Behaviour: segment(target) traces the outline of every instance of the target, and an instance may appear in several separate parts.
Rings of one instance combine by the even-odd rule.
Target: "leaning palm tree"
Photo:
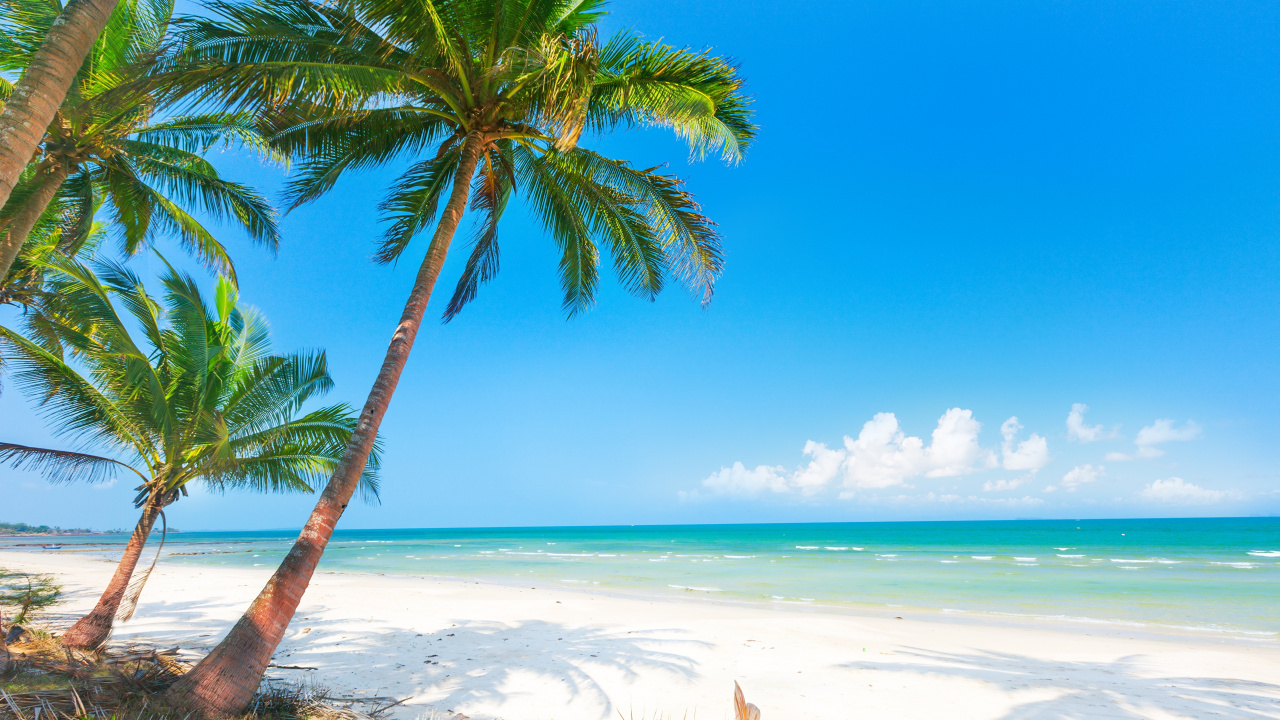
[[[0,110],[0,207],[6,203],[20,176],[41,141],[45,128],[50,124],[82,63],[94,45],[115,10],[119,0],[72,0],[65,8],[61,8],[57,19],[50,27],[16,85],[0,78],[0,89],[4,90],[5,105]]]
[[[498,222],[512,199],[522,195],[558,246],[565,307],[570,316],[592,305],[598,283],[600,244],[610,254],[621,283],[639,296],[652,299],[674,275],[708,301],[722,262],[718,235],[679,179],[655,169],[642,169],[579,146],[580,136],[633,125],[668,127],[687,140],[695,157],[714,151],[736,162],[755,132],[736,68],[709,53],[683,50],[623,34],[601,44],[592,25],[603,14],[599,0],[337,0],[259,0],[251,4],[215,0],[206,7],[221,19],[192,19],[184,24],[185,47],[157,77],[197,104],[258,111],[272,130],[275,147],[302,162],[289,190],[294,206],[321,196],[346,172],[407,158],[416,160],[391,188],[383,207],[391,223],[376,256],[387,262],[401,258],[411,240],[435,225],[430,244],[346,453],[293,547],[270,581],[219,646],[170,690],[170,697],[210,714],[237,713],[248,703],[356,486],[467,204],[480,216],[471,252],[444,316],[452,319],[498,269]]]
[[[0,213],[0,287],[9,283],[8,273],[35,226],[56,200],[76,217],[59,244],[64,253],[74,255],[86,239],[96,211],[103,206],[126,254],[135,254],[161,233],[174,237],[207,266],[235,280],[234,267],[223,245],[189,212],[195,208],[217,219],[234,221],[255,241],[274,249],[279,241],[274,209],[253,189],[223,178],[202,155],[216,145],[240,144],[259,149],[264,147],[251,118],[243,114],[202,112],[186,116],[161,116],[165,109],[151,93],[133,91],[150,71],[166,37],[174,0],[128,0],[115,11],[99,42],[89,54],[46,131],[38,158],[26,171]],[[0,69],[21,68],[34,61],[40,39],[48,34],[59,16],[60,0],[0,0],[0,9],[8,16],[0,36]]]
[[[54,431],[98,453],[49,449],[0,442],[0,462],[36,470],[55,482],[95,482],[121,476],[138,478],[136,505],[143,511],[117,569],[94,609],[63,635],[64,645],[83,648],[98,648],[107,638],[123,599],[131,607],[147,575],[130,589],[130,581],[149,533],[165,507],[187,494],[187,486],[195,480],[216,491],[239,487],[264,492],[309,492],[337,466],[357,421],[347,405],[337,404],[303,412],[303,406],[332,387],[323,352],[272,355],[266,321],[252,309],[239,304],[234,285],[221,277],[212,303],[207,302],[191,278],[171,270],[164,276],[164,304],[149,296],[136,276],[118,264],[100,263],[96,272],[55,252],[43,260],[52,298],[22,334],[0,326],[0,341],[14,381],[27,391],[53,423]],[[376,497],[376,459],[359,479],[368,497]]]

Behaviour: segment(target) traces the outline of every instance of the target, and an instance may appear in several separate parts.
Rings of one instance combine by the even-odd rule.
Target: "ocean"
[[[1264,638],[1280,635],[1280,518],[1069,520],[448,529],[341,530],[330,545],[319,570],[463,579],[518,585],[552,585],[606,592],[688,596],[796,607],[835,607],[890,615],[922,610],[992,618],[1045,618],[1069,623],[1121,625]],[[243,567],[274,566],[288,549],[295,532],[184,532],[168,536],[161,563]],[[123,535],[59,538],[64,551],[104,551],[127,540]],[[0,544],[34,550],[43,539],[11,538]]]

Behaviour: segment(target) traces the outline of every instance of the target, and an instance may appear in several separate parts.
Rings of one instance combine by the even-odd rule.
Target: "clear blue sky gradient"
[[[664,131],[632,132],[585,143],[642,165],[665,163],[688,181],[724,234],[728,266],[708,312],[677,287],[650,304],[607,284],[593,312],[568,322],[562,315],[553,243],[520,211],[510,212],[501,231],[502,273],[454,323],[426,325],[383,426],[387,449],[381,507],[351,506],[344,527],[1277,514],[1280,411],[1280,4],[1272,2],[1014,2],[782,3],[694,0],[682,3],[616,2],[604,33],[627,26],[680,45],[709,46],[741,61],[762,129],[744,164],[686,163],[687,151]],[[350,177],[326,198],[286,216],[281,254],[273,259],[230,234],[245,297],[270,318],[279,348],[326,347],[342,399],[362,404],[426,242],[394,269],[369,263],[387,170]],[[980,446],[999,452],[1001,423],[1012,415],[1047,440],[1050,462],[1034,474],[996,468],[945,477],[911,476],[894,486],[840,497],[837,478],[823,492],[721,496],[701,482],[734,462],[796,470],[808,439],[837,447],[877,413],[893,412],[907,435],[928,438],[948,408],[969,409],[982,424]],[[31,475],[0,469],[4,520],[107,527],[134,523],[127,480],[112,488],[50,487]],[[311,506],[310,498],[196,494],[170,511],[170,523],[191,530],[298,527]],[[58,444],[14,386],[7,382],[0,403],[4,439]],[[1197,439],[1160,445],[1161,457],[1113,462],[1106,453],[1133,453],[1140,429],[1164,418],[1201,427]],[[245,156],[221,155],[214,160],[234,178],[278,190],[282,174]],[[1089,404],[1088,423],[1120,428],[1114,439],[1086,444],[1069,440],[1065,419],[1073,403]],[[1101,477],[1075,491],[1044,492],[1077,465],[1104,466]],[[1147,488],[1174,476],[1202,490],[1160,495]],[[451,289],[463,257],[455,251],[441,285]],[[984,483],[1026,478],[1013,490],[983,490]],[[448,292],[429,311],[437,319]]]

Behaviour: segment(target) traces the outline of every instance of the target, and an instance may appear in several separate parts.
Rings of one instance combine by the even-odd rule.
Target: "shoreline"
[[[871,602],[817,600],[805,602],[779,598],[769,599],[704,588],[587,586],[570,581],[549,581],[544,578],[537,581],[545,588],[565,592],[639,601],[688,602],[777,611],[812,612],[866,618],[894,617],[908,612],[914,619],[936,622],[1048,629],[1070,632],[1110,629],[1118,633],[1140,634],[1154,638],[1166,636],[1190,640],[1235,641],[1249,645],[1280,644],[1280,632],[1211,625],[1179,625],[1148,621],[1054,613],[1014,612],[994,610],[943,608],[906,604],[882,604]],[[431,582],[471,584],[509,588],[523,588],[526,581],[510,577],[504,578],[399,572],[362,571],[349,569],[325,570],[322,565],[317,574],[395,578]],[[86,543],[80,546],[43,550],[47,553],[77,555],[101,562],[115,562],[110,558],[121,546],[113,543]],[[161,558],[211,554],[239,555],[243,550],[204,553],[167,552]],[[242,566],[229,567],[188,565],[188,569],[248,570]],[[39,553],[33,543],[31,548],[16,552]],[[0,548],[0,558],[8,551]],[[10,543],[9,548],[21,546]]]
[[[725,716],[734,679],[768,716],[839,715],[856,706],[867,716],[999,718],[1046,710],[1089,718],[1107,707],[1128,706],[1144,717],[1155,709],[1180,716],[1273,717],[1280,704],[1280,645],[1274,639],[1150,631],[1144,628],[1056,623],[1050,621],[888,608],[878,615],[821,605],[779,607],[722,598],[644,596],[583,588],[545,587],[321,569],[275,657],[276,664],[315,668],[314,672],[273,668],[268,677],[298,680],[308,676],[341,694],[405,697],[394,717],[413,718],[451,711],[477,718],[545,718],[595,720],[620,713]],[[212,647],[266,581],[274,566],[249,569],[161,564],[148,584],[134,620],[120,626],[112,643],[151,642],[201,654]],[[54,573],[67,586],[67,600],[49,620],[61,628],[92,606],[113,565],[82,554],[0,551],[0,567]]]

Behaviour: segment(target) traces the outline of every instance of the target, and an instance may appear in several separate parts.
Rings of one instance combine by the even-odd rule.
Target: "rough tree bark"
[[[386,356],[343,457],[288,555],[236,625],[214,650],[169,689],[166,700],[209,718],[239,714],[249,703],[296,610],[337,523],[350,500],[366,464],[379,427],[408,358],[433,289],[468,201],[470,185],[485,138],[472,134],[465,140],[451,193],[388,348]]]
[[[72,0],[53,23],[43,43],[22,75],[11,96],[0,112],[0,208],[6,203],[23,170],[33,157],[46,130],[63,101],[74,78],[117,5],[119,0]]]
[[[4,286],[6,278],[26,239],[37,222],[72,172],[65,164],[55,162],[48,168],[40,172],[34,180],[35,188],[22,206],[13,216],[0,232],[0,287]]]
[[[62,637],[62,644],[68,647],[93,651],[105,644],[111,633],[114,617],[126,592],[140,556],[160,511],[159,505],[148,502],[111,580],[93,610],[74,624]]]

